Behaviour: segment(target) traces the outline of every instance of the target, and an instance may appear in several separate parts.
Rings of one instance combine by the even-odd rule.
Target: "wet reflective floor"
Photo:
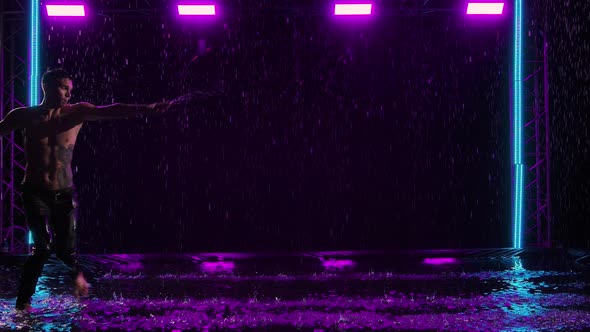
[[[30,313],[16,312],[14,308],[17,281],[25,256],[0,256],[0,330],[239,330],[254,331],[409,330],[545,331],[590,329],[590,257],[588,252],[562,249],[538,250],[487,249],[432,251],[256,253],[218,253],[171,255],[105,255],[83,256],[82,260],[92,285],[90,297],[77,300],[72,295],[72,280],[67,277],[67,269],[54,259],[47,264],[32,303],[34,311]]]

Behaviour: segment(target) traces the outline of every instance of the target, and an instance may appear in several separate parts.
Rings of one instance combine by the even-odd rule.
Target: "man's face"
[[[48,100],[54,101],[61,106],[66,105],[69,101],[72,92],[73,86],[72,80],[68,78],[63,78],[58,80],[55,85],[48,86],[44,86],[45,94]]]

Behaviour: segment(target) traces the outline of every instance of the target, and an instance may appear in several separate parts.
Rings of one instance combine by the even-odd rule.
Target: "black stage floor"
[[[590,330],[590,251],[555,249],[482,249],[470,250],[262,253],[216,253],[133,255],[84,255],[82,260],[90,275],[92,286],[89,298],[77,300],[72,296],[72,283],[64,266],[52,258],[46,267],[33,300],[34,311],[30,313],[17,312],[13,309],[16,293],[16,284],[25,256],[0,255],[0,330],[166,330],[322,331],[337,330],[414,330],[523,331]]]

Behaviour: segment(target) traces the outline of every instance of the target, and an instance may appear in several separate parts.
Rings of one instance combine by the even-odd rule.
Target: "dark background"
[[[510,246],[511,219],[509,83],[512,52],[512,18],[508,15],[482,24],[460,13],[402,16],[378,15],[360,20],[336,19],[317,2],[283,2],[293,9],[277,13],[253,11],[278,2],[252,1],[223,4],[223,15],[200,24],[176,17],[172,1],[152,1],[154,13],[144,17],[100,14],[101,8],[124,6],[125,1],[96,1],[90,4],[94,14],[82,20],[43,19],[43,68],[62,65],[76,76],[73,101],[146,103],[198,91],[207,99],[190,99],[162,117],[85,123],[79,137],[73,165],[81,202],[80,240],[83,252],[139,252],[295,249],[466,248]],[[530,10],[536,15],[549,14],[554,217],[556,242],[569,246],[588,246],[588,227],[587,126],[588,87],[587,44],[582,44],[589,10],[578,2],[548,2]]]
[[[552,185],[552,201],[555,217],[555,238],[565,246],[590,248],[590,132],[589,128],[590,122],[590,67],[587,60],[590,56],[590,43],[587,36],[590,35],[590,1],[552,1],[546,0],[536,4],[547,12],[550,41],[549,53],[550,65],[551,140],[552,163],[551,167]]]

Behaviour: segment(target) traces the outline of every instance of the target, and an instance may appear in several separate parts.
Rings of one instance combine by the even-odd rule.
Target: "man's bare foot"
[[[16,306],[16,310],[20,312],[32,312],[33,310],[33,309],[30,303],[17,303]]]
[[[82,273],[79,273],[76,278],[75,283],[75,287],[74,294],[76,298],[89,296],[88,295],[89,287],[89,285],[84,277]]]

